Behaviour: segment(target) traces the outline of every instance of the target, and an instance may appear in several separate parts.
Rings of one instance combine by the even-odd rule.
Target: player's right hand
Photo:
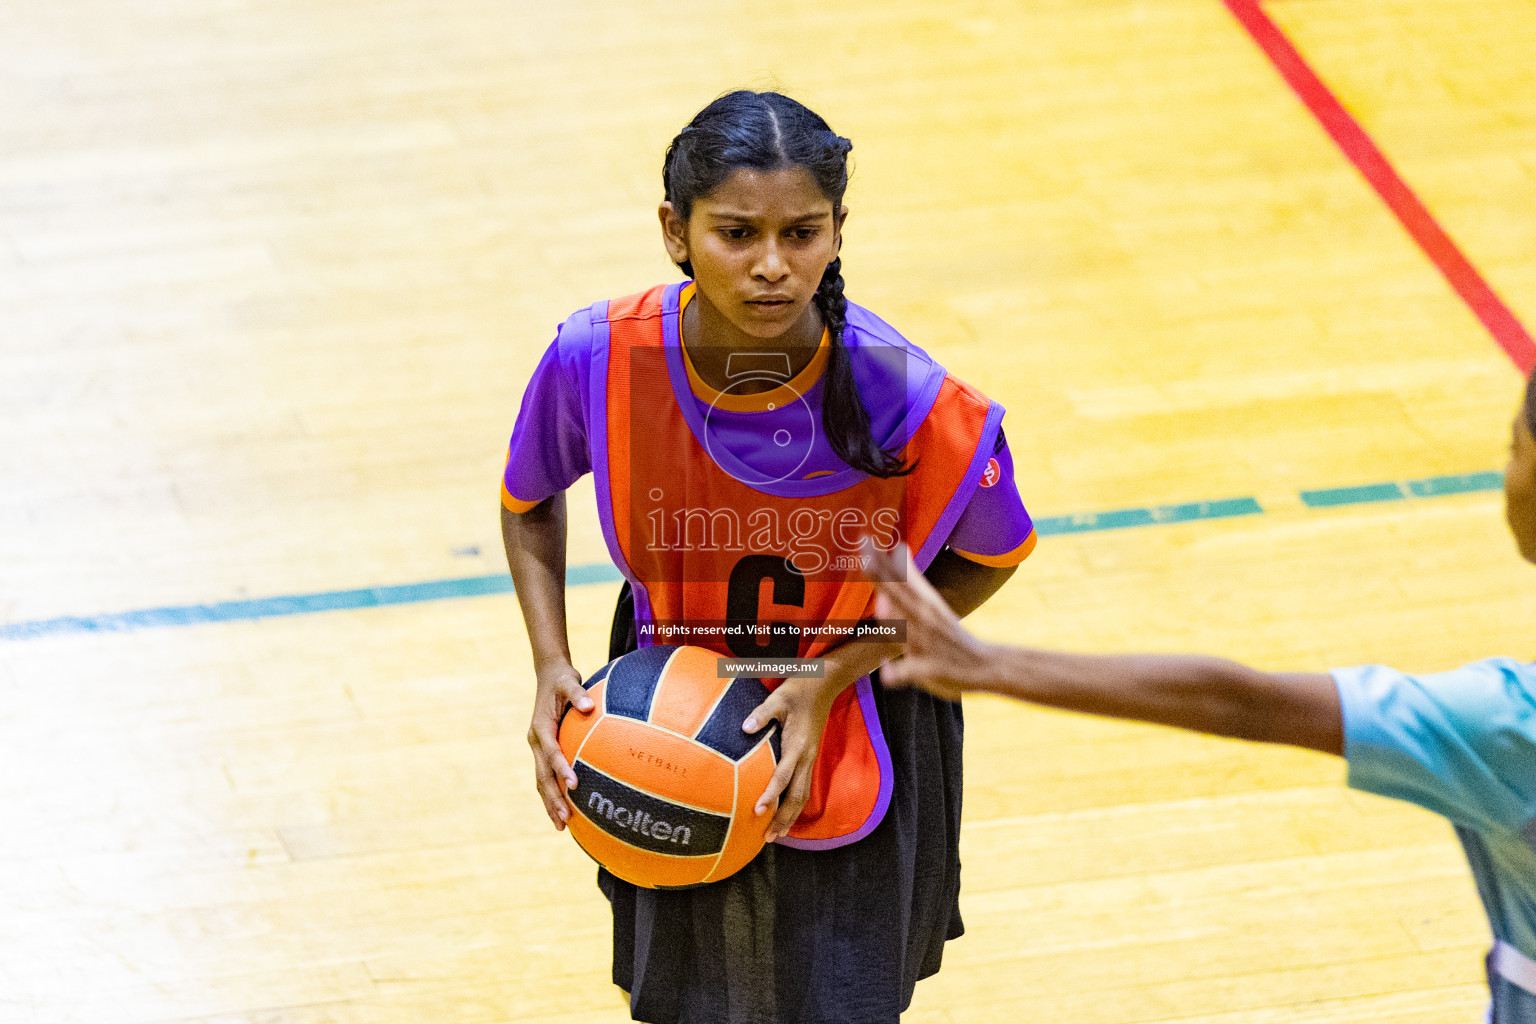
[[[559,747],[558,730],[560,719],[568,706],[573,706],[577,713],[590,713],[595,705],[582,686],[582,677],[572,665],[562,662],[548,666],[538,671],[535,703],[527,738],[533,754],[535,783],[548,815],[557,830],[563,830],[571,812],[565,793],[577,786],[577,778]]]

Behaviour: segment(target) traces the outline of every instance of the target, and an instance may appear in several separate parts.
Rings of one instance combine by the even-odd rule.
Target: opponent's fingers
[[[874,581],[877,608],[876,615],[880,618],[903,618],[909,620],[921,618],[927,610],[924,596],[918,588],[918,583],[879,579]],[[918,578],[925,586],[927,581]]]
[[[890,552],[884,552],[874,545],[871,538],[865,537],[862,551],[874,570],[868,573],[878,592],[888,595],[898,607],[909,612],[936,605],[947,610],[947,605],[916,563],[910,551],[903,543]]]
[[[880,683],[887,688],[904,688],[913,684],[912,661],[907,658],[897,658],[882,664],[879,670]]]
[[[959,701],[964,692],[961,687],[939,673],[933,663],[924,658],[914,658],[910,656],[883,664],[880,670],[880,683],[887,688],[917,687],[945,700]]]
[[[888,551],[876,545],[872,537],[866,535],[861,542],[861,553],[866,574],[873,581],[901,581],[902,558],[907,557],[905,544],[899,544],[892,550]]]
[[[878,581],[874,584],[878,598],[884,598],[887,604],[886,616],[903,618],[910,622],[914,621],[929,628],[942,628],[953,617],[953,613],[945,601],[925,578],[915,571],[907,581]]]
[[[912,584],[920,595],[931,588],[905,543],[900,543],[888,552],[875,545],[873,538],[866,535],[861,542],[860,552],[865,566],[865,575],[875,584]]]
[[[881,610],[876,613],[881,618],[902,618],[911,621],[919,618],[925,610],[924,605],[912,584],[894,581],[877,581],[874,585]]]
[[[952,702],[960,702],[966,690],[946,679],[938,677],[930,677],[919,684],[924,689],[935,697]]]

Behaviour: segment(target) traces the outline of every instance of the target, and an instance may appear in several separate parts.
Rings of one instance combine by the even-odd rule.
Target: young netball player
[[[1489,1020],[1499,1024],[1536,1024],[1536,665],[1498,656],[1443,673],[1411,675],[1378,665],[1333,670],[1331,674],[1267,673],[1211,657],[1148,655],[1088,656],[982,644],[969,634],[926,584],[892,555],[871,546],[867,550],[879,582],[881,613],[906,619],[907,655],[881,670],[885,685],[914,684],[948,700],[970,691],[993,692],[1052,707],[1164,724],[1231,737],[1301,746],[1346,758],[1350,786],[1412,802],[1451,819],[1464,846],[1495,937],[1487,963],[1492,999]],[[1536,378],[1533,373],[1512,428],[1512,448],[1505,476],[1506,518],[1523,558],[1536,563]]]
[[[776,720],[782,728],[781,766],[758,803],[771,842],[744,870],[720,882],[687,890],[643,890],[598,870],[614,919],[613,977],[643,1022],[896,1024],[917,980],[938,970],[944,942],[962,932],[958,909],[962,721],[958,705],[914,690],[888,694],[871,674],[897,647],[846,641],[844,630],[870,613],[875,592],[857,569],[858,540],[869,530],[906,541],[947,606],[963,616],[991,596],[1032,548],[1035,534],[1016,490],[998,406],[955,378],[874,315],[844,299],[840,254],[850,145],[811,110],[777,93],[735,92],[710,103],[675,137],[665,157],[660,222],[665,250],[690,280],[594,305],[566,320],[530,381],[511,441],[502,494],[504,542],[536,662],[537,696],[529,734],[537,787],[556,829],[573,813],[566,795],[578,782],[555,741],[559,716],[591,709],[567,647],[564,597],[566,488],[590,470],[609,552],[627,580],[615,618],[610,658],[652,641],[690,643],[740,657],[824,658],[825,678],[787,678],[741,724],[750,733]]]

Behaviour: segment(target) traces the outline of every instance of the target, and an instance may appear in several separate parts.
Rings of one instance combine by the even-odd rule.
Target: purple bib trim
[[[979,442],[961,485],[952,496],[919,550],[913,553],[914,560],[920,568],[926,569],[946,542],[956,523],[962,515],[977,487],[991,455],[996,436],[1006,410],[996,402],[991,400]]]
[[[604,538],[615,566],[630,583],[635,609],[639,646],[652,646],[656,640],[648,631],[640,631],[637,625],[651,622],[653,617],[647,589],[627,563],[618,540],[612,503],[609,461],[607,396],[611,330],[608,318],[608,302],[604,301],[591,306],[592,338],[592,359],[588,384],[592,414],[588,425],[597,507]]]
[[[873,685],[868,675],[856,680],[857,696],[879,767],[881,782],[876,804],[863,824],[851,834],[830,839],[810,840],[796,839],[786,835],[777,839],[774,843],[797,849],[814,851],[832,849],[851,844],[865,837],[878,826],[889,809],[894,787],[894,771],[889,748],[883,733],[874,699]]]

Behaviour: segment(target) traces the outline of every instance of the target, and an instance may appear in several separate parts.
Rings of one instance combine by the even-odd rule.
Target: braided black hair
[[[793,166],[805,167],[837,212],[846,192],[851,141],[836,134],[817,113],[780,93],[741,90],[723,95],[701,110],[670,143],[663,165],[664,195],[684,220],[690,218],[694,202],[717,189],[735,171],[742,167],[765,172]],[[849,466],[883,479],[912,472],[897,453],[883,449],[871,434],[870,417],[859,396],[844,338],[847,308],[840,256],[828,263],[813,300],[829,333],[830,345],[823,381],[822,425],[833,451]],[[677,264],[688,277],[694,277],[690,261]]]

